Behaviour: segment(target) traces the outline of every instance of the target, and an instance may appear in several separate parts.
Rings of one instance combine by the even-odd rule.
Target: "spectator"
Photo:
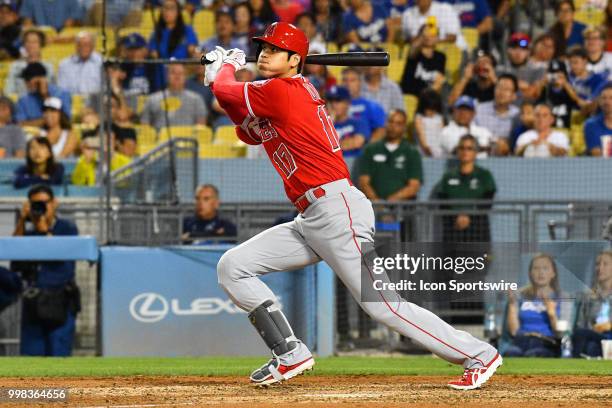
[[[4,97],[0,97],[0,159],[5,158],[23,158],[25,155],[25,143],[26,145],[25,135],[22,129],[14,124],[13,117],[13,105],[10,99]]]
[[[27,285],[23,295],[23,300],[20,345],[22,355],[43,356],[70,356],[72,351],[75,329],[76,316],[80,310],[80,293],[75,281],[75,261],[52,261],[47,262],[30,262],[14,265],[21,273]],[[51,188],[45,185],[36,185],[28,191],[28,200],[23,206],[13,236],[77,236],[78,232],[77,226],[70,221],[55,216],[58,203]]]
[[[557,60],[553,60],[550,65],[547,75],[537,83],[541,95],[539,99],[539,103],[545,103],[551,106],[555,121],[553,127],[569,129],[573,111],[579,107],[578,100],[586,107],[587,102],[580,99],[573,88],[568,79],[568,75],[565,68],[565,64]]]
[[[473,99],[468,96],[462,96],[453,104],[453,118],[447,126],[442,130],[441,137],[441,145],[445,157],[454,157],[456,149],[462,136],[469,134],[476,138],[478,143],[475,147],[480,149],[477,153],[477,157],[482,158],[487,157],[492,138],[491,132],[487,129],[479,126],[474,123],[475,111],[475,104]]]
[[[537,99],[539,96],[539,91],[537,82],[543,79],[546,73],[546,68],[533,65],[529,63],[530,49],[529,51],[530,41],[529,36],[523,33],[515,33],[511,35],[507,44],[507,64],[497,67],[497,72],[498,76],[504,73],[514,75],[518,81],[518,89],[520,93],[516,99],[526,99],[530,101]]]
[[[597,258],[595,272],[592,289],[580,297],[578,304],[576,326],[573,335],[573,357],[579,357],[585,355],[591,357],[598,357],[602,356],[601,340],[612,340],[612,251],[606,249]]]
[[[369,0],[349,0],[349,7],[344,13],[342,19],[342,29],[344,33],[344,41],[350,43],[356,44],[360,42],[366,42],[374,44],[379,44],[387,41],[391,42],[394,37],[394,30],[389,17],[389,12],[383,7],[373,3]]]
[[[321,95],[325,94],[326,90],[330,89],[338,83],[336,79],[325,65],[313,64],[305,64],[303,71],[303,75],[307,77],[309,81],[313,84],[319,93]]]
[[[247,0],[251,8],[251,18],[252,32],[256,35],[264,34],[263,33],[268,26],[274,22],[279,21],[278,16],[274,12],[270,0]]]
[[[519,113],[519,109],[513,104],[517,97],[518,83],[517,78],[510,74],[501,74],[498,79],[495,89],[494,100],[482,103],[477,106],[476,111],[475,123],[487,129],[491,132],[495,147],[493,153],[498,156],[507,156],[510,152],[510,136],[514,119]]]
[[[456,150],[459,163],[459,167],[446,172],[436,186],[435,195],[438,199],[445,200],[492,200],[496,192],[496,186],[492,174],[486,169],[476,165],[477,153],[479,149],[477,139],[472,134],[465,134],[460,139]],[[459,214],[442,216],[443,232],[443,242],[490,242],[490,230],[488,214],[472,214],[473,209],[489,208],[488,204],[474,207],[463,205],[455,205],[448,208],[455,211]]]
[[[557,266],[553,258],[547,254],[540,253],[535,255],[532,259],[529,266],[529,278],[530,284],[521,289],[517,294],[511,292],[507,310],[507,317],[508,331],[513,338],[512,343],[505,352],[504,356],[521,357],[558,357],[560,353],[559,344],[555,332],[561,312],[559,299],[561,294],[559,286]]]
[[[251,19],[252,21],[251,13],[251,9],[247,1],[243,1],[232,6],[231,10],[231,14],[233,18],[234,26],[234,38],[245,46],[240,48],[248,51],[247,55],[251,53],[250,48],[251,44],[250,40],[252,36]]]
[[[445,81],[445,75],[446,57],[444,53],[440,52],[435,49],[438,39],[438,26],[431,24],[426,24],[419,30],[419,34],[412,43],[405,66],[401,82],[401,86],[403,93],[418,96],[426,88],[430,88],[438,92],[440,92]]]
[[[4,94],[15,94],[22,96],[27,93],[27,89],[22,73],[29,63],[37,62],[43,65],[46,71],[46,78],[49,83],[54,83],[54,69],[51,63],[42,61],[42,55],[41,51],[45,44],[45,34],[36,29],[31,29],[24,32],[22,38],[22,51],[26,55],[21,59],[10,64],[8,76],[5,81]]]
[[[23,0],[21,4],[20,14],[24,20],[23,24],[25,28],[32,25],[43,26],[50,26],[59,32],[65,27],[71,27],[79,24],[82,10],[78,5],[77,0],[60,0],[43,2],[36,0]]]
[[[46,78],[47,72],[44,66],[37,62],[31,62],[23,70],[21,75],[25,82],[28,93],[21,97],[17,102],[15,118],[18,123],[22,126],[31,126],[40,127],[44,124],[43,113],[43,104],[46,99],[50,97],[58,98],[61,102],[62,111],[69,117],[71,112],[71,99],[69,94],[55,86],[48,83]]]
[[[567,48],[576,45],[582,45],[584,42],[583,37],[583,33],[586,27],[585,25],[574,20],[575,7],[572,0],[561,0],[555,4],[555,14],[557,18],[556,22],[551,28],[549,32],[552,36],[555,42],[555,57],[560,58],[564,56]]]
[[[279,21],[285,22],[293,24],[295,21],[297,16],[304,11],[303,7],[298,1],[294,0],[273,0],[271,3],[275,14],[279,17]]]
[[[584,131],[587,154],[594,156],[602,156],[602,138],[605,136],[612,136],[612,84],[608,83],[602,90],[599,97],[599,104],[601,111],[599,114],[587,120],[584,125]]]
[[[370,141],[376,141],[380,140],[384,137],[385,117],[385,113],[382,107],[378,103],[361,96],[362,87],[360,74],[355,68],[347,67],[342,72],[342,85],[348,89],[351,96],[351,103],[350,114],[351,118],[363,119],[369,127],[369,132],[371,136]]]
[[[589,72],[596,73],[605,74],[608,78],[612,79],[612,53],[606,52],[605,49],[605,29],[601,27],[588,26],[583,33],[584,41],[584,46],[588,55],[588,63],[587,67]]]
[[[408,143],[405,137],[407,128],[407,117],[404,111],[397,110],[389,113],[384,140],[369,144],[365,149],[360,162],[359,187],[370,200],[385,200],[393,202],[417,199],[416,198],[423,181],[423,174],[421,158],[417,150]]]
[[[195,65],[193,68],[193,73],[191,77],[187,80],[185,87],[189,90],[199,95],[202,99],[206,108],[206,111],[209,112],[208,119],[208,123],[211,124],[214,120],[214,116],[215,114],[212,108],[212,105],[214,97],[209,87],[204,85],[205,66],[199,65]]]
[[[590,114],[595,111],[596,103],[594,100],[598,95],[598,93],[607,81],[607,73],[593,73],[588,71],[588,55],[585,49],[579,46],[569,48],[567,56],[569,61],[569,81],[577,97],[574,101],[581,107],[583,111]],[[569,95],[573,97],[572,93],[568,91]]]
[[[183,59],[196,55],[196,48],[198,44],[197,37],[192,27],[184,23],[182,15],[182,8],[180,4],[177,0],[164,0],[162,4],[161,15],[155,26],[155,29],[149,41],[149,50],[153,58],[172,58]]]
[[[306,34],[309,42],[309,53],[318,53],[323,54],[327,52],[327,48],[322,34],[317,32],[317,28],[314,16],[308,13],[302,13],[297,16],[295,21],[295,25]]]
[[[0,313],[13,304],[16,303],[23,290],[23,282],[18,274],[0,265]]]
[[[336,0],[311,0],[311,14],[315,17],[316,25],[316,31],[321,34],[326,42],[337,41],[340,36],[340,31],[342,10]]]
[[[466,95],[476,99],[479,102],[486,102],[494,99],[494,90],[497,80],[497,76],[495,70],[496,62],[493,56],[481,50],[475,54],[475,62],[467,64],[464,70],[462,78],[455,84],[448,98],[450,104],[454,103],[461,95]]]
[[[569,141],[567,135],[562,132],[553,130],[554,117],[550,106],[544,104],[540,104],[535,107],[534,116],[534,129],[521,134],[517,140],[516,145],[516,155],[531,158],[538,157],[542,158],[566,156],[569,149]]]
[[[43,124],[40,135],[46,137],[51,143],[54,157],[59,158],[66,158],[73,155],[77,146],[77,140],[76,135],[72,132],[70,120],[62,110],[61,101],[59,98],[51,97],[45,100],[43,107]]]
[[[379,103],[387,115],[391,110],[404,110],[404,103],[401,89],[397,83],[389,79],[384,72],[385,68],[377,66],[373,66],[365,68],[365,81],[362,86],[362,90],[361,95],[365,98]]]
[[[97,186],[97,174],[99,170],[99,154],[101,143],[99,136],[94,136],[84,137],[81,143],[81,151],[82,153],[77,162],[71,177],[72,184],[84,186]],[[113,152],[111,159],[111,171],[114,171],[131,163],[131,158],[119,152]]]
[[[414,122],[415,132],[422,154],[429,157],[439,158],[444,157],[441,135],[444,127],[444,118],[442,114],[442,99],[438,92],[432,89],[425,89],[420,95]]]
[[[120,78],[124,96],[129,99],[129,98],[140,95],[146,95],[160,89],[162,83],[156,78],[155,71],[155,65],[149,64],[139,64],[133,63],[130,61],[141,61],[147,58],[148,51],[146,41],[139,33],[133,33],[121,38],[120,43],[126,50],[126,58],[129,62],[121,64],[120,69],[124,74]]]
[[[493,20],[491,10],[487,1],[488,0],[446,0],[446,2],[452,4],[455,11],[459,17],[460,23],[462,28],[472,28],[477,30],[481,39],[488,35],[493,30]]]
[[[95,36],[91,32],[81,31],[76,37],[76,53],[60,62],[58,70],[58,86],[64,90],[72,94],[88,94],[99,93],[101,89],[101,78],[102,56],[94,50],[95,46]]]
[[[19,50],[21,31],[21,21],[17,10],[17,6],[15,0],[2,0],[0,3],[0,60],[13,59],[18,58],[20,54]]]
[[[137,156],[138,148],[136,130],[132,127],[122,127],[114,125],[112,126],[113,138],[115,141],[115,151],[114,155],[119,157],[118,160],[117,168],[122,167]],[[121,155],[128,159],[126,160],[119,155]],[[121,163],[120,160],[122,160],[126,163]]]
[[[334,85],[326,95],[326,99],[329,101],[330,113],[333,120],[335,129],[338,135],[340,141],[340,145],[344,157],[355,157],[361,155],[363,147],[367,142],[370,137],[367,126],[362,119],[349,118],[349,110],[351,103],[351,99],[349,91],[344,87]]]
[[[239,48],[246,52],[248,51],[248,42],[241,41],[234,36],[234,21],[232,17],[230,9],[223,8],[216,10],[215,17],[215,30],[216,34],[202,42],[200,46],[201,51],[204,53],[214,50],[217,45],[228,50],[234,48]]]
[[[606,38],[606,51],[612,52],[612,1],[608,0],[605,11],[605,21],[604,25],[607,29]]]
[[[60,163],[56,163],[53,154],[51,144],[47,138],[38,136],[31,138],[26,145],[26,164],[21,166],[16,169],[13,184],[15,188],[23,188],[38,184],[62,185],[64,173],[64,166]]]
[[[451,5],[430,0],[416,0],[415,5],[410,7],[403,12],[402,19],[402,33],[405,40],[411,42],[415,40],[421,27],[427,24],[433,24],[440,28],[439,37],[440,42],[453,43],[462,49],[466,49],[467,45],[461,33],[461,28],[459,18],[453,9]]]
[[[535,68],[548,69],[556,54],[556,46],[555,41],[552,35],[545,32],[534,40],[532,55],[528,63]]]
[[[218,210],[220,205],[219,194],[217,187],[211,184],[204,184],[197,188],[195,194],[195,215],[187,217],[183,220],[183,233],[182,238],[185,243],[196,243],[202,238],[213,238],[224,237],[237,238],[237,232],[236,226],[228,220],[219,217]]]
[[[168,89],[151,94],[145,104],[141,117],[141,122],[152,126],[159,130],[161,128],[165,126],[190,126],[198,124],[205,124],[208,112],[201,97],[197,94],[191,91],[185,89],[186,77],[184,65],[172,64],[168,69]],[[168,123],[166,123],[166,116],[167,115]]]
[[[533,103],[527,101],[523,101],[520,108],[520,114],[514,119],[511,132],[510,141],[509,139],[510,144],[509,145],[511,152],[514,152],[516,147],[516,142],[519,136],[524,133],[531,129],[533,129],[535,120],[535,115],[534,113],[535,107]]]

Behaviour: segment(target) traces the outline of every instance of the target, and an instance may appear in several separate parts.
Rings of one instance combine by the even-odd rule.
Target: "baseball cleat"
[[[448,383],[448,387],[458,390],[470,390],[479,388],[490,379],[495,372],[497,368],[501,366],[503,362],[501,355],[498,352],[494,359],[490,362],[488,366],[484,367],[468,369],[464,370],[462,378],[456,381],[452,381]]]
[[[298,346],[293,350],[280,356],[276,356],[273,352],[273,358],[261,367],[253,372],[250,377],[251,383],[258,386],[265,386],[288,380],[308,370],[311,370],[315,363],[313,356],[306,346],[298,342]]]

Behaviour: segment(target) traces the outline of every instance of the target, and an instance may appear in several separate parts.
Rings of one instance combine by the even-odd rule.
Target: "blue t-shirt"
[[[488,2],[484,0],[444,0],[443,2],[451,4],[458,15],[460,19],[461,25],[463,27],[476,28],[486,17],[491,16],[491,11]]]
[[[358,98],[352,99],[349,114],[351,118],[363,120],[368,128],[368,133],[370,134],[377,129],[385,126],[386,118],[384,110],[380,104],[365,98],[360,97]]]
[[[572,86],[575,90],[578,96],[584,99],[588,100],[592,100],[597,97],[602,87],[606,84],[607,80],[607,75],[603,73],[592,73],[585,79],[579,79],[575,77],[570,73],[569,77],[569,81]]]
[[[584,41],[582,33],[586,27],[586,25],[577,21],[574,21],[570,35],[566,41],[566,45],[568,48],[574,45],[583,45]]]
[[[612,129],[606,127],[604,120],[603,114],[599,114],[587,120],[584,126],[584,130],[585,140],[587,148],[587,152],[589,152],[594,148],[602,148],[602,142],[601,138],[604,136],[612,136]]]
[[[27,93],[18,100],[16,107],[15,119],[18,122],[29,120],[38,119],[43,116],[43,99],[36,93]],[[71,97],[69,93],[53,85],[49,84],[48,89],[49,96],[59,98],[62,103],[62,110],[70,119],[71,113]]]
[[[229,221],[216,216],[209,220],[201,219],[192,215],[191,217],[186,217],[183,221],[183,234],[188,233],[190,239],[220,237],[231,237],[233,238],[237,236],[237,230],[235,225]]]
[[[364,121],[360,119],[355,119],[349,118],[343,121],[336,121],[334,124],[335,128],[340,140],[344,138],[353,136],[357,134],[361,134],[365,139],[367,143],[370,137],[370,133],[367,125]],[[363,148],[348,150],[343,150],[343,157],[356,157],[361,155]]]
[[[546,310],[546,306],[543,300],[539,299],[522,299],[519,304],[519,316],[520,326],[517,335],[521,335],[527,333],[538,333],[544,336],[550,337],[554,337],[554,335],[548,315]],[[556,311],[558,317],[560,311],[560,303],[558,301]]]
[[[77,0],[47,0],[43,1],[37,0],[25,0],[21,3],[20,16],[30,19],[38,26],[53,26],[58,32],[62,29],[67,19],[82,20],[82,9],[78,4]]]
[[[189,25],[185,25],[185,32],[181,41],[171,53],[169,49],[169,41],[171,30],[167,28],[163,29],[160,42],[158,43],[155,31],[151,36],[148,47],[150,51],[157,51],[160,58],[173,58],[181,59],[189,57],[188,48],[190,45],[197,46],[198,40],[193,28]]]
[[[43,288],[60,287],[75,280],[75,261],[49,261],[47,262],[40,262],[40,267],[38,270],[36,282],[35,286]],[[67,220],[56,218],[56,221],[50,231],[53,236],[74,236],[78,235],[78,230],[75,224]],[[30,229],[23,234],[27,236],[38,236],[43,235],[34,230]]]
[[[365,22],[359,19],[352,9],[344,13],[343,18],[343,30],[346,34],[354,30],[356,31],[360,40],[361,41],[373,43],[381,43],[386,41],[387,37],[387,32],[386,19],[389,18],[389,13],[384,7],[376,5],[372,5],[373,9],[373,13],[371,22]]]

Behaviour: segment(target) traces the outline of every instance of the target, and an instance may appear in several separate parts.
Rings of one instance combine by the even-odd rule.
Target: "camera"
[[[31,204],[30,213],[32,217],[40,217],[46,214],[47,210],[47,203],[44,201],[32,201]]]

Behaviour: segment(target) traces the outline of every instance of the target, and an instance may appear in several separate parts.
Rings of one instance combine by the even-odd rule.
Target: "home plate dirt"
[[[4,406],[16,407],[47,406],[136,408],[208,406],[231,407],[282,407],[298,405],[307,408],[330,407],[402,407],[412,405],[427,407],[460,406],[503,407],[593,407],[612,406],[612,376],[523,376],[497,375],[481,390],[464,392],[451,390],[446,387],[446,376],[324,376],[310,375],[296,378],[285,384],[264,388],[257,388],[250,385],[246,378],[224,377],[175,377],[147,376],[100,378],[0,378],[0,387],[39,388],[67,388],[69,392],[69,401],[60,403],[21,404],[11,403]]]

